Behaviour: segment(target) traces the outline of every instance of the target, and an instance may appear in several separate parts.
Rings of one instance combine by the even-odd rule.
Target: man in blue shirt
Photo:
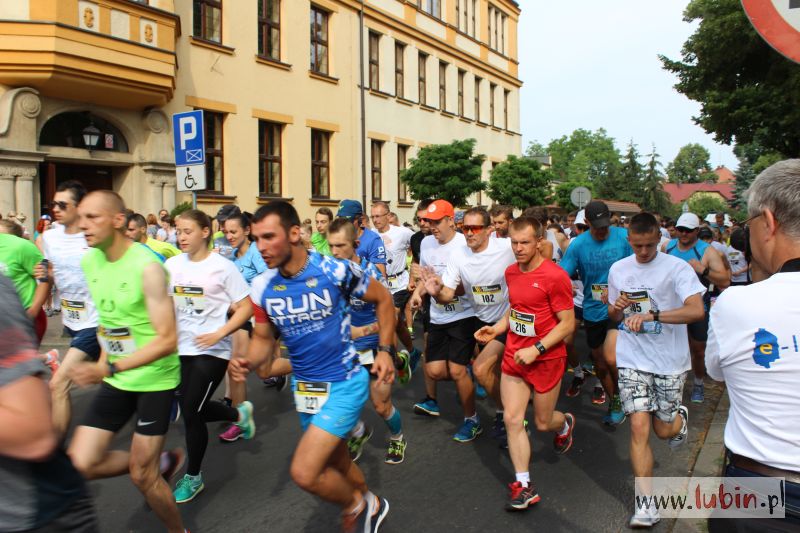
[[[610,226],[610,214],[607,206],[601,201],[595,200],[585,206],[585,216],[590,229],[579,236],[570,244],[559,264],[571,277],[578,273],[584,286],[584,299],[583,310],[584,324],[597,376],[606,394],[594,393],[592,401],[596,404],[603,404],[607,395],[611,397],[608,413],[604,418],[604,424],[615,425],[622,423],[625,419],[618,393],[615,357],[615,348],[617,324],[609,319],[607,305],[608,299],[608,276],[611,266],[616,262],[634,253],[627,239],[627,230]]]
[[[339,205],[339,209],[336,216],[346,218],[355,225],[358,232],[357,239],[359,244],[356,250],[356,255],[374,265],[380,271],[382,276],[387,277],[386,264],[387,262],[385,249],[383,241],[380,236],[376,232],[364,227],[363,220],[363,208],[360,202],[353,200],[343,200]]]

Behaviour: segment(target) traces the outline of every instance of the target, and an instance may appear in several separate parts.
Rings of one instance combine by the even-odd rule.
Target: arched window
[[[100,151],[129,152],[128,144],[124,136],[118,128],[106,120],[89,112],[65,112],[50,119],[42,128],[39,139],[39,145],[71,147]]]

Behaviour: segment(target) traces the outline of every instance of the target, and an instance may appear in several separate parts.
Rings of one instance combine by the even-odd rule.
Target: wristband
[[[381,352],[385,352],[390,354],[393,358],[396,354],[396,350],[394,346],[388,345],[380,345],[377,347],[377,351]]]
[[[534,346],[538,349],[540,355],[543,355],[547,350],[543,344],[539,341],[537,341]]]
[[[108,362],[109,377],[113,377],[118,371],[117,367],[116,367],[115,363],[111,362]]]
[[[659,322],[660,318],[660,310],[650,310],[650,312],[653,316],[653,321],[655,322]]]

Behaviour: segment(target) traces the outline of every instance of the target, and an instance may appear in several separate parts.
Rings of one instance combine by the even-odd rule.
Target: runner
[[[390,433],[389,447],[385,459],[386,464],[398,464],[403,462],[407,443],[403,436],[401,415],[392,403],[391,385],[377,380],[371,373],[370,388],[370,398],[377,413],[385,421]],[[375,305],[351,296],[350,300],[352,323],[352,335],[361,365],[370,371],[379,342],[377,318],[375,312]],[[365,274],[377,280],[382,280],[380,273],[374,266],[355,254],[356,242],[356,230],[354,225],[346,219],[338,218],[330,225],[328,231],[328,241],[335,259],[350,261],[359,265]],[[357,461],[361,456],[364,445],[372,435],[372,430],[360,419],[352,431],[347,444],[353,461]]]
[[[494,205],[490,211],[491,219],[491,224],[494,231],[492,235],[493,237],[502,238],[508,238],[509,224],[514,220],[513,207],[502,205]]]
[[[315,224],[317,231],[311,235],[311,243],[318,253],[327,256],[331,256],[331,251],[327,241],[327,229],[329,225],[333,220],[333,213],[328,207],[320,207],[315,214]]]
[[[371,372],[377,375],[377,381],[390,384],[394,377],[391,342],[394,334],[394,312],[390,293],[379,283],[375,283],[356,265],[307,252],[300,243],[299,231],[300,219],[294,207],[284,201],[274,201],[259,208],[253,219],[253,230],[258,248],[270,269],[254,279],[251,294],[255,307],[256,324],[247,357],[231,360],[231,372],[234,379],[244,381],[249,371],[264,364],[271,365],[276,330],[287,345],[294,373],[293,384],[296,406],[304,432],[297,446],[290,468],[290,474],[299,487],[341,507],[343,524],[345,531],[377,531],[390,509],[386,498],[378,498],[368,490],[363,474],[351,460],[345,442],[348,434],[357,422],[364,403],[368,399],[369,377],[359,364],[351,336],[348,306],[351,295],[376,305],[380,343]]]
[[[463,231],[468,245],[453,252],[449,257],[445,271],[442,276],[428,275],[425,283],[426,291],[441,305],[451,304],[456,296],[457,289],[461,285],[466,296],[474,307],[478,320],[477,327],[492,325],[500,320],[508,309],[508,291],[504,274],[506,268],[515,262],[510,240],[505,238],[491,238],[493,226],[490,222],[490,215],[484,208],[476,207],[465,212]],[[506,430],[503,418],[503,406],[500,390],[500,364],[506,341],[504,333],[483,346],[473,365],[473,370],[476,378],[495,402],[496,408],[493,437],[501,441],[501,447],[506,445]]]
[[[730,269],[726,267],[721,255],[712,247],[698,238],[700,219],[694,213],[683,213],[676,223],[677,237],[662,247],[661,251],[684,260],[694,269],[703,286],[707,288],[712,284],[719,290],[724,290],[730,285],[731,275]],[[706,313],[701,320],[688,325],[689,346],[692,358],[692,368],[694,376],[691,399],[692,403],[700,403],[704,402],[705,351],[708,334],[708,317]],[[707,313],[710,308],[710,294],[706,291],[704,298]]]
[[[445,305],[432,302],[430,309],[430,325],[425,348],[425,372],[433,382],[451,379],[455,382],[464,415],[464,422],[452,438],[458,442],[470,442],[483,432],[475,405],[475,387],[466,367],[474,355],[476,323],[475,313],[468,299],[461,295]],[[452,205],[444,200],[435,200],[428,208],[424,216],[433,233],[422,241],[420,255],[420,264],[424,272],[423,279],[434,274],[440,276],[444,274],[450,257],[467,244],[464,235],[456,232],[453,221],[454,213]],[[416,413],[434,416],[439,416],[439,407],[435,397],[430,395],[430,390],[426,387],[427,397],[413,406]],[[419,283],[411,300],[413,309],[421,307],[423,296],[427,294],[425,283]]]
[[[562,378],[566,368],[566,348],[563,341],[574,329],[574,318],[571,283],[567,275],[538,250],[544,235],[544,227],[533,217],[524,216],[514,220],[510,228],[510,236],[516,263],[506,267],[505,277],[508,288],[510,307],[496,324],[483,326],[476,334],[476,338],[485,345],[508,331],[502,364],[501,389],[510,456],[515,470],[516,480],[510,484],[510,498],[506,508],[511,511],[523,510],[541,500],[530,478],[529,470],[531,451],[529,438],[524,425],[525,414],[532,395],[535,424],[538,431],[556,432],[553,444],[556,454],[566,453],[572,445],[575,420],[573,415],[555,410]]]
[[[683,387],[687,372],[691,368],[685,324],[695,322],[705,314],[702,296],[705,290],[690,266],[684,261],[658,251],[660,233],[657,220],[650,213],[639,213],[631,219],[627,236],[636,255],[621,260],[612,265],[609,275],[609,315],[612,320],[622,322],[623,329],[618,335],[616,349],[620,394],[625,414],[629,416],[631,429],[630,454],[634,478],[650,478],[653,474],[653,455],[650,446],[650,426],[659,439],[669,439],[669,447],[676,448],[685,443],[688,437],[688,410],[681,403]],[[656,507],[637,508],[630,521],[630,527],[651,527],[660,520]],[[649,484],[645,481],[641,487],[646,495],[651,495]]]
[[[359,243],[356,253],[359,257],[366,259],[378,269],[385,278],[387,274],[387,270],[386,266],[387,260],[385,248],[381,237],[374,231],[366,227],[363,211],[361,203],[355,200],[343,200],[339,205],[339,209],[337,213],[337,217],[343,217],[353,222],[358,231],[357,239]]]
[[[82,258],[90,249],[85,237],[79,226],[80,220],[78,205],[87,193],[81,182],[68,181],[58,185],[50,208],[57,223],[42,236],[45,256],[52,266],[53,277],[60,296],[64,330],[71,338],[70,345],[60,365],[60,371],[55,373],[50,382],[54,426],[61,436],[65,434],[71,419],[71,406],[69,393],[71,386],[70,376],[73,365],[86,359],[97,361],[101,355],[97,337],[98,316],[81,264]]]
[[[176,220],[178,242],[184,253],[167,260],[165,267],[169,274],[169,289],[176,310],[178,333],[178,349],[181,365],[181,381],[179,395],[185,428],[188,459],[186,474],[177,484],[173,494],[177,503],[185,503],[194,499],[204,488],[201,466],[208,442],[207,422],[226,421],[236,424],[243,438],[250,439],[256,434],[252,416],[253,405],[245,400],[235,408],[224,403],[211,400],[216,388],[224,379],[231,355],[232,341],[230,336],[246,323],[253,314],[248,285],[234,264],[229,260],[209,250],[209,244],[212,238],[210,217],[201,211],[190,210],[182,213]],[[234,311],[228,319],[228,308]]]
[[[141,243],[150,249],[156,254],[161,257],[162,262],[171,257],[178,256],[181,252],[176,247],[166,242],[150,237],[147,232],[147,224],[145,218],[140,214],[134,213],[127,216],[126,232],[126,236],[135,242]]]
[[[167,274],[157,258],[149,251],[125,237],[125,205],[117,193],[99,189],[87,195],[79,205],[80,227],[93,250],[86,253],[81,262],[93,301],[97,303],[99,319],[98,336],[103,350],[99,362],[78,362],[73,366],[70,378],[81,387],[103,382],[80,425],[76,428],[69,449],[69,454],[76,468],[89,480],[128,474],[149,505],[170,533],[183,533],[182,520],[169,486],[160,474],[159,461],[169,423],[174,392],[180,381],[180,362],[176,353],[177,337],[173,305],[167,291]],[[134,414],[138,416],[129,452],[119,450],[107,451],[112,440]],[[176,470],[181,461],[174,453],[165,474],[167,478]]]
[[[634,253],[627,240],[627,231],[621,228],[611,227],[610,214],[607,206],[601,201],[596,200],[588,203],[583,211],[590,230],[582,234],[568,247],[560,263],[561,267],[573,278],[577,272],[584,286],[583,316],[584,326],[596,374],[603,388],[595,387],[592,402],[599,405],[605,403],[607,394],[611,399],[607,414],[603,418],[604,423],[610,425],[620,425],[625,419],[618,394],[614,347],[616,340],[617,323],[609,319],[607,308],[607,282],[609,269],[613,263]]]

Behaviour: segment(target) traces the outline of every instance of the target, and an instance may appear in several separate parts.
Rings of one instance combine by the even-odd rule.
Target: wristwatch
[[[108,362],[109,377],[113,377],[118,371],[117,367],[116,367],[115,363],[111,362]]]
[[[537,341],[534,346],[538,349],[540,355],[543,355],[547,350],[543,344],[539,341]]]
[[[653,316],[653,321],[655,322],[659,322],[660,316],[660,311],[658,310],[650,310],[650,312]]]
[[[376,348],[378,352],[385,352],[389,353],[393,358],[396,354],[396,350],[394,346],[390,345],[380,345]]]
[[[710,272],[710,268],[711,267],[707,266],[702,273],[701,276],[705,278],[706,277],[707,277]]]

